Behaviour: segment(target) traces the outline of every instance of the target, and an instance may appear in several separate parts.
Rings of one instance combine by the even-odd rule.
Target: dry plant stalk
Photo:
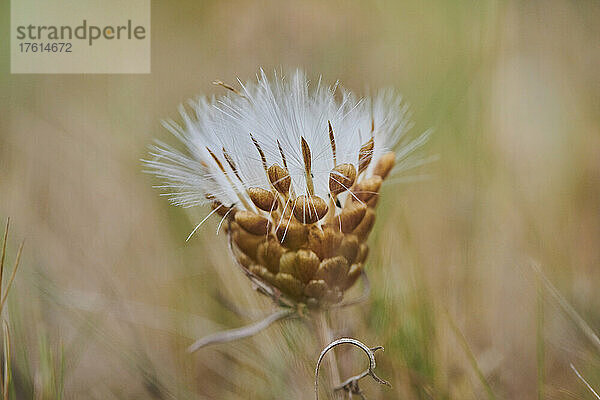
[[[0,257],[0,315],[2,315],[7,298],[15,278],[20,262],[24,241],[19,246],[11,275],[5,288],[3,290],[4,272],[4,267],[6,255],[6,249],[10,224],[10,220],[8,217],[7,220],[3,240],[2,251]],[[10,362],[11,358],[11,347],[10,332],[8,322],[2,317],[3,341],[3,355],[4,359],[3,372],[0,381],[0,390],[4,400],[8,400],[9,396],[9,391],[11,379],[11,366]]]

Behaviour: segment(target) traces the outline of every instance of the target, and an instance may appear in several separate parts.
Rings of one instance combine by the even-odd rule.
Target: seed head
[[[225,220],[236,258],[246,270],[290,299],[320,308],[340,301],[360,275],[368,252],[366,241],[375,221],[375,208],[382,182],[389,175],[396,161],[394,149],[407,130],[406,109],[399,96],[388,90],[372,98],[359,99],[337,85],[326,87],[320,80],[312,87],[300,70],[289,77],[275,76],[270,80],[262,70],[255,81],[243,84],[239,90],[218,81],[228,92],[218,98],[199,98],[180,108],[183,124],[168,120],[163,123],[186,148],[182,151],[161,143],[152,148],[153,159],[144,161],[153,173],[165,181],[164,186],[174,204],[187,207],[210,203],[213,210]],[[404,147],[398,151],[404,161],[424,140],[401,143]]]

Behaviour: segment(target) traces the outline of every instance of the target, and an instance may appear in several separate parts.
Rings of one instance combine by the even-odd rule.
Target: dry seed
[[[327,214],[328,206],[324,200],[317,196],[309,196],[301,195],[295,200],[294,215],[297,220],[305,224],[311,224],[316,222],[323,218]]]
[[[356,178],[356,170],[353,164],[342,164],[335,167],[330,174],[329,179],[329,189],[332,195],[335,196],[351,188]]]
[[[287,170],[275,164],[268,168],[268,173],[269,179],[271,183],[275,188],[279,192],[286,195],[288,194],[291,182],[291,179]]]
[[[273,192],[258,187],[254,187],[248,189],[247,193],[254,204],[260,209],[264,211],[270,212],[277,209],[277,199]]]

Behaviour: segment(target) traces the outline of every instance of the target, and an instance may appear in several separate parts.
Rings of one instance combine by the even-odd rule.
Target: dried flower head
[[[358,99],[350,92],[340,88],[324,86],[320,80],[311,88],[303,72],[297,72],[288,78],[275,76],[271,80],[261,71],[256,82],[242,84],[239,91],[221,82],[214,82],[230,90],[226,95],[218,98],[200,98],[187,104],[193,112],[180,108],[183,125],[167,119],[163,124],[186,146],[183,152],[164,144],[153,147],[154,160],[145,161],[155,175],[163,179],[173,204],[186,207],[210,203],[214,213],[220,215],[234,248],[235,257],[248,274],[295,302],[321,307],[340,302],[345,291],[352,286],[360,275],[368,252],[366,241],[375,221],[375,210],[382,181],[387,177],[397,161],[405,161],[408,154],[426,140],[425,135],[405,144],[396,154],[393,150],[408,128],[406,109],[399,96],[388,90],[373,98]]]

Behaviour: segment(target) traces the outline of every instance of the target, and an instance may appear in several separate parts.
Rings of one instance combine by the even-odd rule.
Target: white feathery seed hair
[[[152,159],[143,161],[151,172],[165,182],[160,187],[176,206],[190,207],[216,201],[225,207],[258,212],[247,193],[248,189],[257,187],[273,191],[266,169],[275,164],[287,170],[291,178],[290,193],[295,194],[287,199],[286,207],[294,207],[294,197],[316,195],[328,202],[332,199],[329,183],[331,170],[338,164],[352,164],[358,173],[356,183],[370,177],[378,159],[390,150],[396,151],[396,170],[407,170],[422,164],[426,159],[411,156],[414,151],[425,143],[429,135],[427,132],[411,140],[405,136],[411,125],[407,117],[407,107],[395,90],[383,90],[373,97],[360,98],[336,84],[327,87],[319,80],[312,85],[301,70],[287,77],[276,74],[270,79],[261,69],[256,81],[241,83],[239,91],[220,82],[215,82],[230,90],[224,95],[210,98],[200,97],[180,106],[181,124],[169,119],[162,123],[184,146],[184,151],[163,143],[157,143],[151,150]],[[359,168],[359,153],[362,149],[363,156],[371,159],[364,171]],[[336,196],[341,204],[350,193],[346,191]],[[309,155],[303,152],[303,140],[308,145]]]

